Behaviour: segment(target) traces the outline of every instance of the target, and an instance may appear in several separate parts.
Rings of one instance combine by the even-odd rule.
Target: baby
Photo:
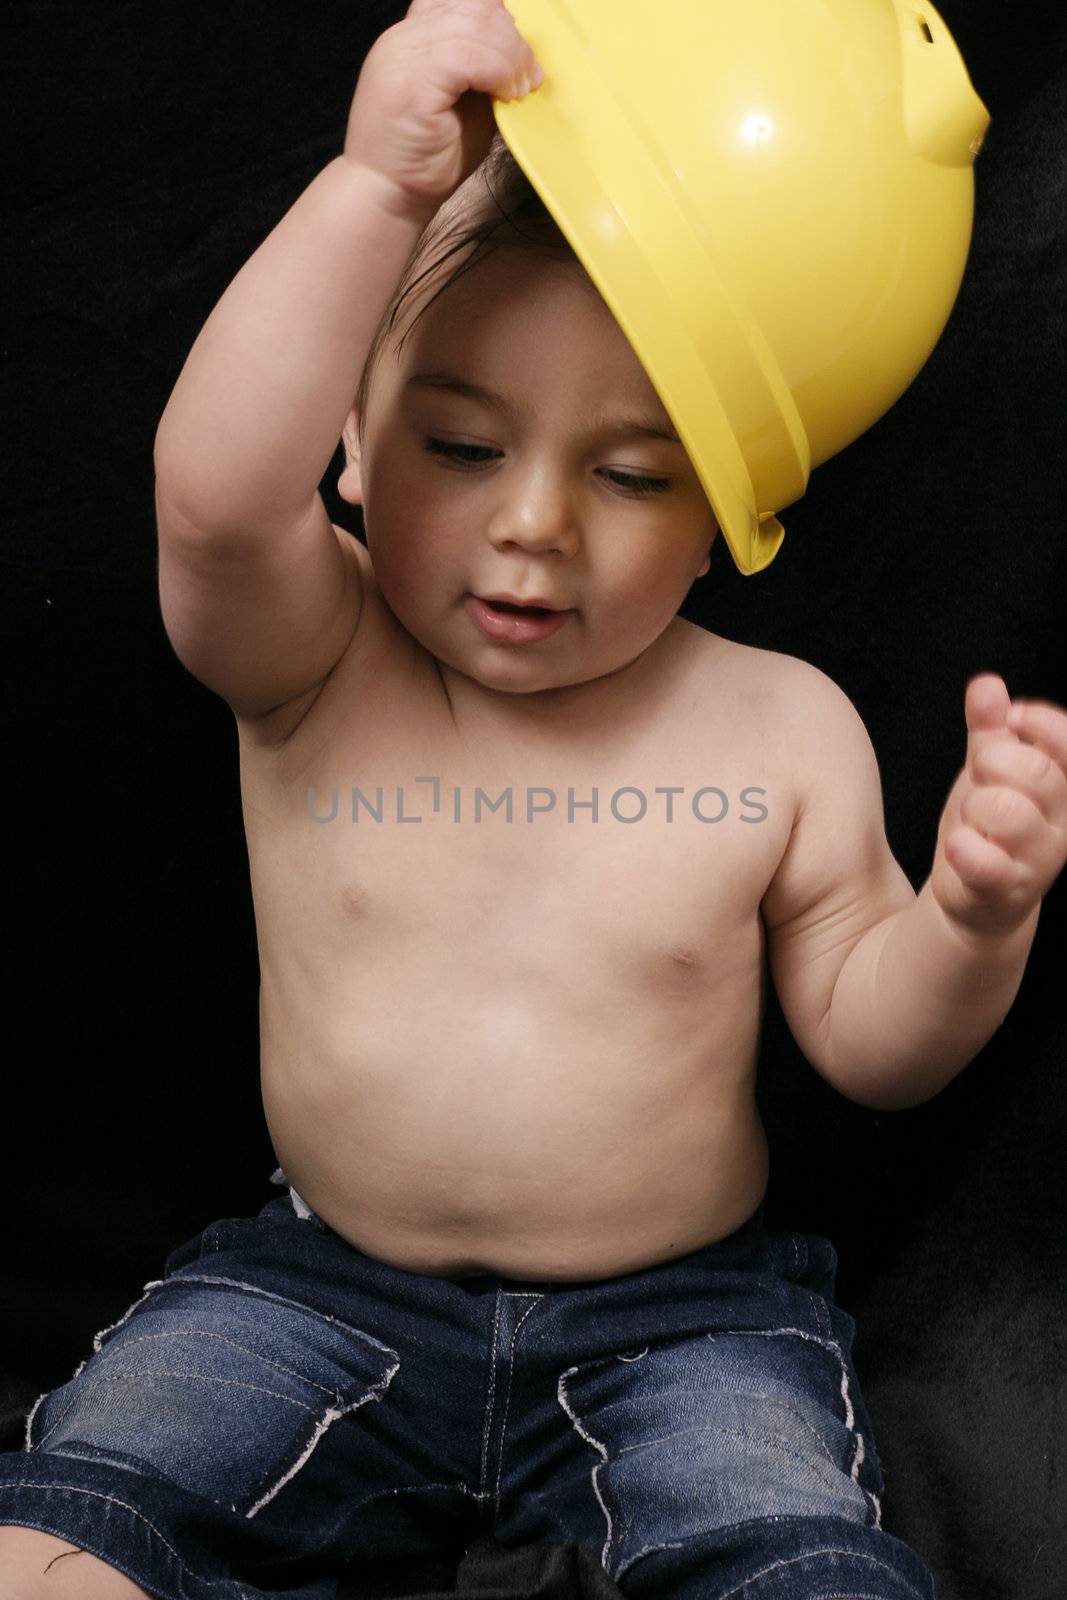
[[[851,1357],[853,1321],[832,1299],[836,1258],[828,1240],[763,1225],[769,1151],[753,1095],[767,964],[788,1023],[813,1068],[850,1100],[888,1110],[931,1098],[980,1051],[1016,997],[1045,894],[1067,857],[1067,712],[1046,703],[1013,703],[995,673],[966,685],[967,758],[943,810],[931,873],[917,895],[886,844],[877,758],[851,701],[814,666],[701,630],[677,616],[718,535],[715,517],[663,404],[620,328],[494,129],[490,100],[535,93],[543,74],[501,0],[417,0],[365,60],[343,146],[242,269],[197,338],[158,429],[156,455],[162,619],[178,659],[234,711],[259,948],[263,1104],[286,1193],[251,1217],[219,1220],[180,1248],[69,1382],[34,1407],[24,1451],[0,1457],[0,1600],[155,1595],[171,1600],[288,1595],[313,1600],[444,1586],[475,1534],[513,1546],[543,1538],[587,1547],[621,1593],[687,1600],[933,1597],[923,1561],[881,1526],[882,1477]],[[316,488],[343,435],[342,497],[363,509],[367,547],[330,522]]]

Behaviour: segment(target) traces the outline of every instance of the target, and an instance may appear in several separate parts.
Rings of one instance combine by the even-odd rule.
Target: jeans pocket
[[[796,1318],[807,1337],[821,1341],[839,1365],[843,1420],[855,1440],[852,1473],[858,1483],[876,1500],[884,1491],[884,1481],[869,1416],[853,1360],[856,1321],[836,1300],[835,1293],[838,1257],[831,1240],[821,1235],[783,1231],[774,1234],[770,1246],[774,1272],[799,1295],[808,1315]]]
[[[74,1378],[45,1397],[35,1414],[30,1448],[116,1464],[158,1476],[246,1517],[256,1517],[302,1470],[334,1423],[383,1394],[400,1365],[397,1353],[354,1327],[281,1296],[229,1280],[191,1274],[158,1282],[121,1322],[98,1337],[97,1350]]]
[[[629,1566],[650,1553],[700,1538],[727,1554],[744,1529],[758,1523],[803,1518],[832,1518],[863,1525],[874,1521],[874,1510],[852,1470],[860,1448],[841,1389],[842,1368],[837,1349],[790,1327],[709,1332],[650,1348],[642,1359],[620,1363],[617,1357],[574,1366],[561,1375],[560,1396],[577,1434],[587,1446],[592,1488],[609,1527],[604,1566],[616,1584]],[[563,1496],[575,1496],[573,1470],[549,1507],[564,1519]]]

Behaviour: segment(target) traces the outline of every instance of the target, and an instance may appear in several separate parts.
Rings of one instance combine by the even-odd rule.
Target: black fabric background
[[[388,2],[38,4],[8,7],[8,153],[17,186],[7,241],[10,319],[4,336],[3,571],[8,913],[0,1355],[11,1417],[74,1372],[96,1331],[117,1320],[177,1244],[217,1216],[251,1214],[278,1191],[258,1093],[256,952],[231,713],[173,657],[159,616],[152,492],[153,432],[189,347],[226,285],[340,143],[359,66],[374,37],[407,9]],[[814,477],[806,498],[784,514],[786,544],[768,572],[742,580],[721,543],[683,613],[731,637],[809,658],[842,685],[864,717],[880,760],[889,842],[916,889],[928,874],[940,810],[965,754],[964,683],[977,670],[1000,671],[1011,692],[1067,703],[1064,376],[1067,251],[1067,25],[1061,5],[944,0],[941,9],[994,120],[977,168],[977,227],[964,287],[947,331],[917,382],[883,421]],[[972,1065],[936,1099],[907,1113],[873,1113],[839,1097],[805,1064],[771,997],[758,1091],[774,1154],[767,1223],[828,1234],[839,1251],[838,1299],[859,1321],[855,1355],[885,1471],[884,1526],[912,1543],[936,1572],[939,1600],[1060,1600],[1067,1591],[1067,1318],[1063,993],[1067,880],[1048,895],[1022,989],[1010,1016]],[[333,520],[359,530],[332,487],[325,486]]]

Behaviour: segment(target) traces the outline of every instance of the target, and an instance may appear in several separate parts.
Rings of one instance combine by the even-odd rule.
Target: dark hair
[[[580,265],[575,252],[498,131],[483,162],[469,180],[477,196],[472,204],[446,202],[424,230],[403,272],[373,340],[363,368],[356,399],[361,432],[370,378],[382,347],[393,330],[406,298],[445,261],[473,244],[475,249],[435,292],[404,333],[397,347],[398,353],[424,313],[443,291],[480,261],[501,248],[538,252]],[[416,270],[440,238],[448,245],[417,277]],[[483,181],[488,200],[477,193],[478,180]]]

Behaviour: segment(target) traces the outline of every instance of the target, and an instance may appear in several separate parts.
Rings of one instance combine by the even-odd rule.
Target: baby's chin
[[[495,665],[476,661],[468,657],[450,656],[438,651],[435,657],[439,664],[483,688],[518,699],[558,694],[593,681],[600,674],[590,673],[584,676],[579,673],[552,671],[545,667],[531,666],[528,661],[505,661]]]
[[[430,650],[438,666],[497,696],[530,706],[537,704],[547,708],[557,703],[562,709],[570,700],[572,711],[577,709],[576,702],[583,692],[596,696],[599,689],[606,691],[618,686],[622,676],[640,660],[640,656],[605,668],[557,663],[538,663],[516,650],[513,656],[497,662],[476,658],[476,651],[463,655]]]

